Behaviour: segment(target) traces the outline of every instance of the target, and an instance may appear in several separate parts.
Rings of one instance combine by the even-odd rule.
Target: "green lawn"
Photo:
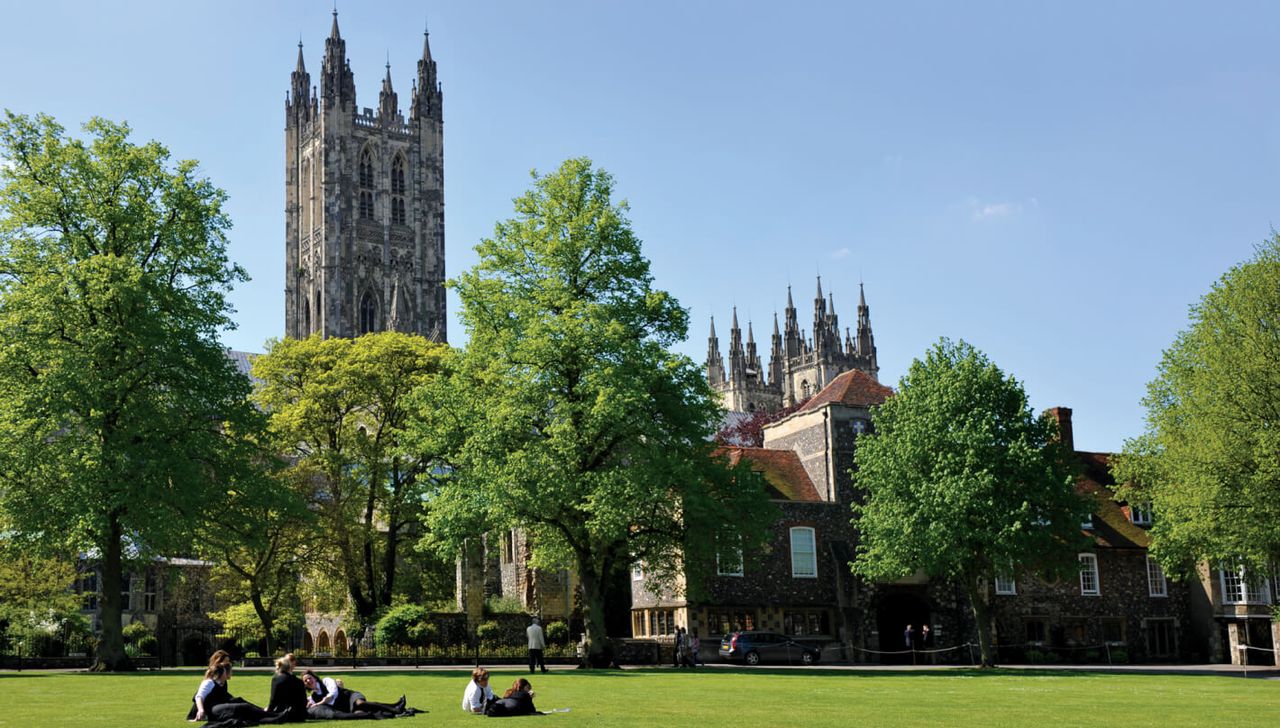
[[[531,677],[541,709],[571,707],[571,713],[511,720],[579,726],[747,726],[934,726],[945,725],[1058,727],[1063,726],[1243,726],[1280,725],[1280,681],[1209,676],[947,671],[915,673],[724,669],[714,668],[695,671],[647,670],[596,672],[563,671]],[[180,727],[199,679],[196,672],[167,671],[157,674],[106,675],[27,672],[0,674],[0,727],[13,728],[56,726],[106,728]],[[410,704],[430,713],[396,722],[401,728],[470,725],[489,719],[462,714],[458,705],[469,674],[462,672],[416,671],[344,673],[335,669],[331,674],[376,700],[391,701],[406,693]],[[232,692],[260,705],[265,702],[270,674],[242,671],[232,679]],[[494,671],[493,686],[504,686],[527,671]]]

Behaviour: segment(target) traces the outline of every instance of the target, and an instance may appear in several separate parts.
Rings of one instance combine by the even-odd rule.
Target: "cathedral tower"
[[[445,341],[444,237],[442,93],[426,34],[413,88],[408,119],[400,111],[388,64],[376,109],[357,107],[354,81],[335,11],[316,90],[305,67],[301,42],[286,104],[286,335],[295,339],[311,335],[351,337],[375,331],[398,330]]]

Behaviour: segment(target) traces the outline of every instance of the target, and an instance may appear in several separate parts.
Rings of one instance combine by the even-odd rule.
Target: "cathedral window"
[[[361,296],[359,307],[359,325],[358,334],[362,335],[373,332],[376,328],[377,311],[373,296],[367,292]]]
[[[807,380],[803,380],[801,385],[802,393],[802,397],[807,400],[811,395],[811,388],[810,384]]]
[[[311,310],[309,301],[305,300],[303,302],[303,331],[304,335],[309,335],[312,329],[311,322]]]
[[[361,154],[358,171],[359,175],[359,186],[363,189],[373,189],[373,173],[372,156],[366,148]]]
[[[374,216],[373,199],[372,191],[361,191],[359,198],[359,218],[372,220]]]
[[[406,218],[404,195],[406,187],[405,182],[405,164],[403,156],[397,155],[392,164],[391,187],[392,196],[391,209],[392,224],[405,224]]]
[[[320,292],[316,291],[315,295],[314,314],[314,321],[315,329],[320,329],[323,323],[322,312],[322,301]]]
[[[393,194],[402,195],[405,193],[405,166],[404,157],[397,155],[393,163],[391,181],[391,190]]]

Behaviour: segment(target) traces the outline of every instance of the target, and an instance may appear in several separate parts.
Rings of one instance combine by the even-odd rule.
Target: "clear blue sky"
[[[806,329],[818,271],[846,324],[853,325],[858,280],[865,280],[883,381],[895,384],[910,362],[941,336],[967,339],[1024,382],[1036,407],[1071,406],[1079,448],[1112,451],[1143,428],[1140,401],[1162,350],[1186,323],[1187,308],[1231,265],[1248,257],[1280,217],[1280,65],[1274,53],[1280,6],[1266,3],[914,3],[580,2],[342,2],[339,16],[362,106],[374,106],[387,57],[405,108],[426,18],[444,89],[448,273],[451,277],[475,262],[472,248],[528,184],[529,169],[548,170],[568,156],[588,155],[615,175],[660,285],[691,309],[693,326],[683,351],[702,362],[709,315],[720,319],[722,342],[733,303],[764,339],[791,282]],[[3,2],[0,11],[0,105],[19,112],[50,112],[71,128],[93,115],[128,120],[140,139],[159,138],[179,157],[200,159],[205,173],[231,194],[232,254],[254,277],[234,292],[239,328],[224,337],[230,347],[255,351],[283,330],[283,105],[300,35],[314,80],[331,19],[327,2]]]

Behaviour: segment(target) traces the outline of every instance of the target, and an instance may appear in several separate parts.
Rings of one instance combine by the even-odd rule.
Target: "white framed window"
[[[121,577],[121,596],[120,607],[122,611],[132,611],[133,607],[131,598],[133,589],[132,579],[131,575],[127,573],[123,573]]]
[[[143,607],[144,611],[156,611],[158,603],[157,594],[157,574],[151,570],[147,570],[144,580]]]
[[[1248,573],[1247,569],[1243,565],[1231,566],[1222,565],[1219,572],[1222,604],[1266,604],[1270,602],[1271,593],[1273,589],[1266,577],[1259,578]]]
[[[1134,525],[1145,526],[1150,526],[1153,522],[1153,511],[1149,502],[1143,502],[1130,504],[1130,520]]]
[[[1164,574],[1158,562],[1149,556],[1147,558],[1147,570],[1149,589],[1149,596],[1154,597],[1167,597],[1167,582]]]
[[[1081,595],[1090,596],[1100,596],[1100,583],[1097,559],[1096,555],[1091,553],[1082,553],[1078,555],[1080,567],[1080,585]]]
[[[816,540],[814,528],[808,527],[792,527],[790,531],[790,537],[792,568],[792,575],[796,578],[817,578]]]
[[[643,581],[644,577],[644,570],[642,562],[638,562],[632,565],[631,573],[633,581]]]
[[[997,568],[994,577],[995,594],[999,595],[1016,595],[1016,581],[1013,570],[1009,565],[1002,568]]]
[[[1084,530],[1094,530],[1093,514],[1089,513],[1082,521],[1081,524],[1081,528]]]
[[[734,536],[726,539],[727,543],[721,544],[717,550],[716,558],[717,576],[744,576],[743,559],[740,536]]]

